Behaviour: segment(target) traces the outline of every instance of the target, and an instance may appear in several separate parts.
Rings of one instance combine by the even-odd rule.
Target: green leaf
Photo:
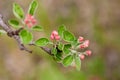
[[[50,41],[46,38],[42,38],[38,39],[36,42],[35,40],[35,45],[40,46],[46,46],[49,42]]]
[[[32,15],[34,15],[36,9],[38,5],[37,1],[35,0],[33,0],[30,5],[29,8],[28,13]]]
[[[13,13],[17,18],[22,19],[24,18],[24,14],[23,9],[20,7],[21,6],[16,3],[14,3],[13,6]]]
[[[62,59],[62,53],[61,52],[57,52],[57,53],[54,58],[57,62],[60,62]]]
[[[17,20],[12,19],[8,21],[9,25],[17,29],[20,28],[19,23]]]
[[[52,52],[51,50],[52,54],[57,54],[57,49],[55,48],[56,47],[52,48]]]
[[[0,30],[0,35],[1,35],[6,33],[4,30]]]
[[[64,45],[60,42],[59,41],[58,48],[59,50],[63,50]]]
[[[22,30],[19,35],[20,35],[20,38],[23,44],[29,44],[33,39],[33,35],[29,32],[26,30]]]
[[[74,35],[71,33],[67,31],[64,31],[63,34],[63,39],[68,42],[73,42],[75,39]]]
[[[65,54],[69,54],[70,52],[71,44],[65,44],[63,50],[63,51]]]
[[[77,41],[79,40],[75,38],[75,40],[70,44],[75,47],[76,47],[80,45],[81,44]]]
[[[72,61],[73,63],[73,56],[71,55],[69,55],[63,59],[63,64],[64,66],[68,66],[71,65]]]
[[[61,25],[60,27],[59,25],[58,32],[61,37],[63,37],[63,33],[66,29],[65,25]]]
[[[79,57],[77,56],[75,56],[75,59],[76,69],[79,70],[81,69],[81,61]]]
[[[37,26],[32,27],[32,30],[39,31],[43,31],[43,28],[41,26],[35,25]]]

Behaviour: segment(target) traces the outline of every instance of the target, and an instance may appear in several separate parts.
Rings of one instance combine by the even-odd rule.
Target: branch
[[[47,47],[40,47],[40,48],[50,55],[53,56],[52,52],[51,54],[51,49]],[[36,46],[34,43],[32,43],[28,45]]]
[[[22,29],[23,31],[23,28],[19,28],[21,29],[14,31],[15,30],[11,30],[13,29],[9,27],[3,20],[3,18],[1,14],[0,15],[0,27],[2,27],[2,29],[6,31],[8,36],[14,38],[18,44],[18,45],[20,49],[21,50],[28,51],[26,52],[32,53],[32,51],[27,49],[24,45],[23,43],[22,45],[22,43],[19,36],[19,33]],[[46,47],[39,47],[50,55],[53,55],[51,53],[51,49]],[[34,44],[34,46],[35,46],[35,45]]]
[[[40,47],[40,48],[48,53],[48,54],[53,56],[52,52],[51,54],[51,49],[46,47]]]

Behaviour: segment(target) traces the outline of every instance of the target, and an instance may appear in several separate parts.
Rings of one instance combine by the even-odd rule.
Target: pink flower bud
[[[52,33],[52,35],[57,36],[58,36],[58,32],[54,30]]]
[[[85,47],[85,48],[89,46],[89,40],[85,40],[83,44]]]
[[[31,20],[35,19],[34,16],[31,15],[30,18]]]
[[[80,46],[80,49],[86,48],[85,47],[82,43]]]
[[[27,25],[30,29],[33,25],[32,23],[28,23]]]
[[[80,41],[78,42],[83,42],[84,40],[84,38],[80,36],[78,40]]]
[[[32,22],[32,24],[36,24],[37,20],[36,22],[36,19],[33,19]]]
[[[31,19],[32,14],[31,16],[31,14],[27,14],[26,17],[27,19]]]
[[[50,36],[51,40],[54,40],[54,36],[52,35]]]
[[[92,54],[91,50],[87,50],[86,53],[86,55],[90,56]]]
[[[60,40],[60,36],[58,35],[56,36],[55,37],[56,40]]]
[[[86,48],[89,46],[89,40],[85,40],[80,46],[81,49]]]
[[[55,40],[54,39],[58,41],[59,39],[60,41],[60,35],[59,37],[58,32],[54,30],[53,32],[52,30],[51,39],[51,40]]]
[[[27,14],[25,20],[24,21],[26,25],[30,28],[34,25],[36,24],[36,19],[34,18],[35,17],[29,14]]]
[[[82,54],[79,55],[79,56],[81,60],[84,60],[85,56]]]
[[[28,24],[30,22],[28,21],[30,20],[26,19],[24,20],[25,24]]]

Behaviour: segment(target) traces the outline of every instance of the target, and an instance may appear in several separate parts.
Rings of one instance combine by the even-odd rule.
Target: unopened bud
[[[36,24],[37,23],[36,19],[33,19],[32,22],[32,24]]]
[[[54,36],[52,35],[50,36],[51,40],[54,40]]]
[[[58,33],[55,29],[52,33],[52,35],[57,36],[58,36]]]
[[[83,42],[84,40],[84,38],[80,36],[78,40],[80,41],[78,42]]]
[[[58,35],[56,36],[55,37],[56,40],[60,40],[60,36]]]
[[[80,47],[80,49],[84,49],[85,48],[84,44],[81,44]]]
[[[37,19],[33,18],[35,17],[29,14],[27,14],[25,18],[24,23],[30,28],[34,25],[35,25],[37,21],[35,20]]]
[[[34,25],[31,23],[27,24],[28,27],[30,28]]]
[[[92,54],[91,50],[87,50],[86,53],[86,55],[90,56]]]
[[[90,46],[89,45],[89,40],[84,40],[86,41],[82,44],[86,47]]]
[[[82,54],[79,55],[79,56],[81,60],[84,60],[85,56]]]

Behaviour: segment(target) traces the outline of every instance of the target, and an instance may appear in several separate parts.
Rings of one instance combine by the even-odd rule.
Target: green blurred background
[[[86,59],[82,61],[82,66],[81,71],[77,71],[75,68],[71,67],[66,68],[61,65],[62,64],[57,63],[47,54],[39,48],[33,47],[28,47],[33,50],[33,54],[30,54],[26,52],[22,51],[20,51],[14,39],[10,38],[6,35],[0,36],[0,80],[120,80],[120,26],[120,0],[38,0],[39,4],[39,8],[38,8],[35,16],[37,19],[40,25],[44,26],[44,32],[36,33],[34,35],[36,38],[45,36],[49,38],[51,31],[57,29],[59,25],[64,24],[65,24],[68,29],[75,34],[76,37],[82,36],[90,40],[91,44],[90,45],[90,49],[91,49],[93,53],[91,57],[87,57]],[[12,3],[15,2],[19,3],[24,9],[26,13],[27,12],[28,6],[31,1],[32,0],[0,0],[0,12],[4,17],[4,19],[7,23],[7,20],[11,18],[15,18],[12,12]]]

